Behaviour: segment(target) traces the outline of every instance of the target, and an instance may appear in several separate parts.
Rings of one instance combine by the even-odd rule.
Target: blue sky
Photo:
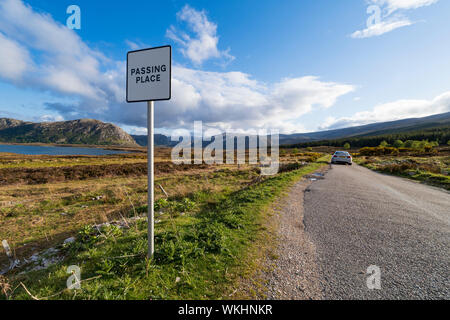
[[[124,103],[125,58],[127,50],[169,44],[173,46],[173,101],[156,103],[156,125],[162,133],[178,128],[191,128],[195,119],[220,129],[248,130],[266,127],[279,129],[283,132],[304,132],[421,116],[450,111],[450,22],[448,18],[450,2],[442,0],[250,1],[145,1],[133,0],[123,1],[1,0],[0,5],[0,116],[34,121],[71,119],[88,117],[116,123],[132,133],[145,133],[145,105]],[[65,25],[68,15],[65,9],[73,3],[81,8],[81,30],[69,30]],[[367,8],[374,5],[379,8],[380,18],[369,25]]]

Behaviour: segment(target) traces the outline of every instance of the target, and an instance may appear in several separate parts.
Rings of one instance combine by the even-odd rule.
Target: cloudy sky
[[[221,129],[246,130],[261,128],[275,128],[285,133],[316,131],[411,117],[419,117],[450,111],[450,19],[450,0],[353,0],[279,1],[271,0],[183,1],[129,0],[125,1],[49,0],[0,0],[0,116],[33,121],[48,121],[93,118],[118,124],[131,133],[146,133],[146,109],[144,103],[126,104],[125,99],[126,51],[169,44],[173,47],[172,101],[156,103],[155,125],[160,132],[167,133],[176,128],[192,128],[194,121],[200,120],[210,126]],[[71,30],[66,26],[68,5],[76,4],[81,10],[81,30]]]

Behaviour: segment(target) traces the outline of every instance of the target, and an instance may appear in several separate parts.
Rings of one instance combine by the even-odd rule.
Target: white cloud
[[[29,56],[29,53],[26,49],[16,42],[12,40],[7,38],[0,32],[0,76],[9,80],[19,80],[22,76],[25,71],[30,68],[31,60]]]
[[[221,52],[218,48],[219,37],[217,35],[217,26],[214,22],[209,21],[204,11],[198,11],[192,8],[188,5],[185,5],[181,11],[177,13],[177,18],[181,21],[186,23],[193,35],[178,31],[173,25],[166,32],[166,36],[173,40],[182,46],[181,52],[196,65],[200,65],[205,61],[212,58],[221,58],[228,62],[234,60],[234,57],[229,54],[229,49]]]
[[[146,112],[144,104],[126,104],[125,99],[125,85],[126,65],[125,61],[113,61],[104,57],[100,52],[90,49],[75,32],[54,21],[49,15],[38,13],[19,0],[1,0],[0,5],[0,31],[3,35],[0,42],[10,44],[11,49],[7,50],[9,59],[26,62],[14,74],[0,60],[0,77],[9,82],[15,81],[20,85],[51,92],[63,97],[68,97],[76,103],[46,103],[46,109],[56,119],[60,115],[67,119],[82,118],[94,118],[127,126],[135,131],[146,126]],[[208,72],[174,65],[172,75],[172,101],[158,102],[155,111],[155,127],[160,128],[191,128],[194,120],[201,120],[207,125],[217,126],[222,129],[242,129],[267,127],[276,128],[284,132],[298,131],[304,129],[298,125],[298,118],[316,108],[330,108],[339,97],[354,90],[352,85],[324,81],[316,77],[308,76],[283,79],[274,83],[263,83],[242,72]],[[215,26],[210,25],[203,13],[191,17],[195,26],[208,30],[207,34],[214,34]],[[193,10],[186,6],[187,13]],[[27,61],[32,56],[35,60]]]
[[[172,100],[157,102],[155,109],[155,127],[160,128],[186,128],[191,129],[194,121],[202,120],[204,124],[222,129],[244,130],[262,128],[276,128],[285,133],[292,132],[305,131],[298,123],[301,116],[312,111],[316,108],[330,108],[338,98],[354,90],[355,86],[323,81],[315,77],[305,77],[285,79],[273,84],[265,84],[251,78],[250,75],[239,72],[211,72],[192,69],[173,65]],[[102,114],[94,114],[94,109],[90,110],[76,106],[61,104],[48,104],[49,109],[71,117],[76,113],[77,117],[100,117],[104,120],[125,124],[131,127],[146,127],[146,112],[141,104],[126,104],[124,101],[110,104]],[[82,102],[90,105],[89,101]]]
[[[354,86],[330,82],[324,82],[315,77],[288,78],[270,85],[261,83],[253,79],[247,74],[239,72],[209,72],[179,67],[174,67],[174,74],[175,79],[173,89],[175,99],[170,102],[161,102],[160,117],[165,121],[159,124],[164,127],[190,125],[196,120],[202,120],[208,124],[224,129],[240,129],[270,127],[275,127],[285,132],[300,130],[297,124],[300,117],[316,108],[330,108],[339,97],[354,90]]]
[[[18,0],[1,0],[0,5],[0,30],[3,34],[3,41],[15,43],[17,48],[22,48],[21,52],[16,52],[15,57],[22,68],[21,73],[27,72],[22,84],[47,89],[51,89],[64,94],[73,94],[101,101],[106,99],[107,93],[101,90],[99,83],[105,81],[104,75],[100,70],[101,65],[109,62],[102,54],[89,48],[74,31],[54,21],[49,15],[37,13],[29,6]],[[33,54],[40,57],[33,62],[35,69],[30,68],[30,62],[25,62]],[[4,73],[7,67],[2,65],[0,71]]]
[[[38,121],[41,122],[49,122],[62,121],[65,119],[62,116],[58,115],[50,115],[46,114],[41,116]]]
[[[355,31],[351,36],[353,38],[367,38],[375,36],[379,36],[383,34],[387,33],[399,28],[412,25],[413,23],[407,19],[403,19],[401,20],[396,20],[382,21],[376,24],[374,24],[367,28],[362,30]]]
[[[441,113],[450,112],[450,91],[442,94],[431,100],[400,100],[375,106],[372,110],[359,112],[350,117],[335,118],[331,117],[327,118],[325,122],[318,128],[322,130],[334,129],[368,124],[372,123],[398,120],[419,117],[424,117]]]
[[[132,41],[127,39],[126,41],[125,39],[125,44],[128,46],[130,50],[138,50],[146,48],[149,48],[153,46],[138,40],[136,41]]]
[[[386,6],[389,12],[390,13],[391,13],[397,10],[401,10],[416,9],[422,7],[431,5],[438,2],[440,0],[370,0],[373,4],[382,6]]]
[[[440,0],[368,0],[367,2],[372,6],[368,8],[369,20],[365,29],[356,31],[350,35],[352,38],[359,39],[368,38],[381,35],[395,30],[399,28],[409,26],[415,24],[402,14],[398,13],[392,14],[397,11],[403,11],[411,9],[418,9],[418,8],[431,5],[439,1]]]
[[[133,41],[129,40],[125,40],[125,42],[130,49],[132,50],[136,50],[141,49],[140,45]]]

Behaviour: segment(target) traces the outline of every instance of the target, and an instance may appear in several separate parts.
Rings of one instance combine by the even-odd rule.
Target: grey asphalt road
[[[304,219],[305,229],[316,246],[318,267],[324,299],[450,299],[450,293],[450,193],[443,190],[400,178],[376,173],[360,166],[333,165],[322,180],[315,181],[307,190],[304,201]],[[367,268],[372,265],[379,266],[381,273],[381,289],[369,290],[366,283],[368,277]]]

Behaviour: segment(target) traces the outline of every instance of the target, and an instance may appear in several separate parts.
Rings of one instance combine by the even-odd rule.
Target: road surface
[[[400,178],[376,173],[360,166],[333,165],[326,174],[324,179],[313,182],[305,192],[304,205],[304,219],[305,231],[315,245],[316,251],[315,255],[323,298],[328,299],[450,299],[450,193],[443,190]],[[367,268],[373,264],[381,269],[381,290],[371,290],[367,288]]]

